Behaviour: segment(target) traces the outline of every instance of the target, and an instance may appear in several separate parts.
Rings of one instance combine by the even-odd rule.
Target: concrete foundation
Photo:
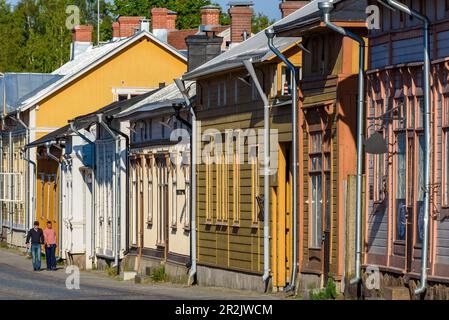
[[[374,286],[367,284],[367,280],[368,276],[364,271],[362,276],[363,282],[362,299],[371,299],[376,298],[380,299],[407,300],[449,300],[449,283],[438,283],[430,280],[428,281],[427,290],[424,296],[417,296],[413,294],[419,284],[419,280],[402,275],[395,274],[387,272],[379,272],[379,284],[378,288],[371,288]]]
[[[241,290],[247,290],[261,292],[265,292],[265,285],[262,280],[262,275],[247,274],[239,272],[228,270],[221,269],[198,265],[197,268],[197,281],[198,285],[204,286],[215,287],[220,287]],[[271,287],[267,289],[271,292]]]

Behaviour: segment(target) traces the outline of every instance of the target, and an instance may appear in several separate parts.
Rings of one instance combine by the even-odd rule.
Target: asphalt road
[[[131,281],[122,281],[108,277],[103,271],[80,272],[80,290],[69,290],[66,286],[66,280],[68,276],[63,268],[53,272],[49,271],[34,272],[32,269],[31,260],[16,251],[0,249],[0,300],[85,300],[89,299],[102,300],[182,300],[186,299],[201,300],[230,299],[253,300],[277,299],[277,296],[218,288],[190,287],[180,285],[164,284],[135,284]],[[45,268],[45,263],[41,266]]]

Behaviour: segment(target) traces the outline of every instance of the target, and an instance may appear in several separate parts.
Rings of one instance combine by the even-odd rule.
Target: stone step
[[[121,273],[121,278],[124,282],[125,281],[135,280],[135,278],[137,274],[136,272],[132,271],[126,271]]]
[[[408,288],[404,287],[385,287],[384,292],[384,296],[386,300],[411,300],[410,291]]]

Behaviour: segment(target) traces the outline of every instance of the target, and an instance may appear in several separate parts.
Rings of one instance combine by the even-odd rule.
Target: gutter
[[[361,280],[361,262],[362,240],[362,177],[363,161],[364,121],[365,97],[365,41],[361,37],[350,31],[336,25],[330,21],[330,14],[334,7],[333,2],[320,2],[318,6],[323,15],[323,20],[328,28],[346,37],[348,37],[359,43],[359,62],[358,85],[358,100],[357,131],[357,169],[356,192],[356,242],[355,277],[350,280],[350,284],[359,284]]]
[[[189,275],[189,283],[194,284],[196,279],[197,271],[197,266],[196,259],[197,261],[196,240],[196,194],[196,172],[197,150],[196,141],[197,143],[197,131],[196,114],[192,104],[186,90],[184,83],[181,79],[174,79],[175,83],[182,95],[185,101],[186,105],[189,109],[192,118],[191,131],[191,163],[190,167],[191,173],[190,172],[191,186],[191,204],[190,217],[191,233],[190,237],[191,241],[191,248],[190,252],[191,258],[191,267]]]
[[[267,97],[260,83],[253,65],[252,60],[245,60],[244,63],[245,67],[249,73],[264,103],[264,203],[264,273],[262,279],[265,284],[265,292],[267,289],[270,276],[270,269],[269,258],[270,254],[269,249],[269,230],[270,190],[270,185],[269,181],[270,175],[270,134],[270,115],[271,107]]]
[[[115,169],[116,173],[115,177],[116,181],[115,200],[115,210],[114,229],[116,233],[115,238],[115,242],[114,265],[117,269],[117,274],[120,274],[120,266],[119,262],[120,248],[120,239],[121,235],[120,228],[120,220],[119,216],[121,209],[121,190],[120,186],[121,182],[120,161],[120,136],[114,133],[110,126],[103,119],[104,114],[98,114],[98,122],[105,130],[115,141],[116,145],[115,160]]]
[[[424,167],[424,186],[420,186],[424,189],[424,211],[423,226],[424,230],[422,250],[420,284],[418,288],[414,291],[415,295],[420,295],[426,293],[428,255],[429,235],[430,198],[430,192],[431,188],[430,183],[430,161],[431,157],[430,144],[430,67],[430,19],[418,12],[410,8],[404,4],[394,0],[385,0],[389,6],[416,18],[424,22],[423,30],[424,62],[423,78],[424,80],[424,100],[425,104],[424,109],[425,116],[424,123],[425,152]]]
[[[292,238],[292,271],[290,283],[284,290],[287,292],[295,289],[297,269],[297,165],[298,167],[297,158],[297,136],[298,132],[297,125],[297,104],[298,100],[297,93],[297,78],[298,74],[297,69],[274,45],[273,42],[275,34],[273,29],[271,28],[264,31],[268,39],[268,45],[272,52],[283,62],[284,62],[292,74],[292,151],[292,174],[293,178],[292,187],[292,206],[293,210],[292,219],[292,227],[293,231]],[[264,200],[264,204],[269,201]]]
[[[93,155],[92,170],[92,201],[91,208],[92,206],[91,223],[92,227],[91,233],[92,231],[91,244],[91,254],[90,259],[93,260],[95,259],[96,247],[96,195],[95,180],[96,150],[96,146],[95,142],[89,139],[77,129],[73,121],[70,121],[69,124],[72,131],[86,142],[91,145],[93,149],[92,151]]]

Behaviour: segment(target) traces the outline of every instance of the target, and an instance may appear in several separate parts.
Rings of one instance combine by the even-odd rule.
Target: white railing
[[[24,178],[22,173],[0,173],[0,202],[11,203],[19,203],[24,201]]]

